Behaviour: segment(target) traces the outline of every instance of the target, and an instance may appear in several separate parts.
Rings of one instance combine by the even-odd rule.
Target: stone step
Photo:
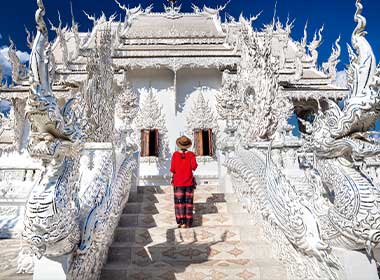
[[[196,227],[188,229],[181,229],[170,227],[143,228],[139,227],[132,228],[128,227],[124,228],[120,227],[116,229],[114,238],[115,242],[128,242],[135,243],[139,245],[147,245],[157,243],[187,244],[197,242],[209,243],[223,241],[254,241],[263,240],[264,233],[261,228],[254,226],[205,226],[201,227]]]
[[[20,251],[22,246],[22,242],[18,239],[0,239],[0,280],[33,280],[33,274],[17,274],[17,267],[18,255]]]
[[[135,214],[139,213],[144,214],[172,213],[174,213],[174,202],[154,204],[149,202],[128,202],[123,212],[125,214]],[[194,203],[194,212],[198,214],[226,213],[246,213],[246,211],[239,203],[235,202],[227,202],[209,203]]]
[[[157,194],[159,193],[148,193],[150,192],[145,193],[131,192],[129,196],[128,202],[141,202],[160,203],[164,203],[173,202],[174,200],[173,194],[167,193]],[[238,202],[237,198],[234,194],[214,193],[199,193],[196,189],[194,196],[194,203],[208,203],[231,202]]]
[[[119,225],[121,227],[143,227],[147,228],[175,226],[176,222],[175,217],[173,213],[161,213],[159,214],[122,214],[120,218]],[[203,214],[194,213],[193,226],[209,226],[232,225],[253,225],[253,221],[248,213],[229,213]]]
[[[173,186],[171,185],[165,185],[163,186],[138,186],[137,191],[139,193],[154,193],[161,194],[168,193],[172,194],[173,192]],[[214,193],[219,193],[219,189],[218,185],[198,185],[196,189],[197,194],[198,193],[209,193],[207,194]]]
[[[220,280],[224,279],[229,280],[283,280],[287,279],[286,272],[281,264],[273,260],[269,259],[264,262],[246,259],[240,259],[238,260],[230,259],[224,260],[211,260],[196,263],[194,262],[156,262],[147,267],[143,267],[135,265],[109,264],[105,265],[102,271],[101,280],[127,279],[130,280],[157,280],[172,280],[176,279],[185,280],[213,280],[217,279]]]
[[[216,260],[233,259],[237,260],[242,259],[259,260],[264,261],[272,256],[271,248],[269,244],[261,242],[222,241],[221,242],[205,243],[198,242],[191,244],[173,244],[165,242],[164,243],[142,246],[135,243],[113,243],[109,249],[108,258],[108,263],[131,264],[137,264],[143,266],[150,265],[151,262],[162,261],[186,261],[201,262],[209,260]]]

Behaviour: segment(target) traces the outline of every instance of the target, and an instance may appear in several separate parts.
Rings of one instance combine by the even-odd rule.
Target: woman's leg
[[[194,189],[191,185],[191,187],[186,187],[185,198],[185,202],[186,208],[185,213],[186,217],[186,221],[185,223],[187,227],[191,227],[193,223],[193,201],[194,193]]]
[[[175,211],[176,221],[178,225],[182,225],[186,224],[186,202],[185,197],[186,191],[186,187],[174,187],[174,201]]]

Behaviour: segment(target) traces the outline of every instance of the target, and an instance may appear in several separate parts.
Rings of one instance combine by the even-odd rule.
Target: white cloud
[[[2,67],[4,76],[9,77],[11,76],[11,65],[9,59],[8,53],[9,47],[7,46],[2,46],[4,47],[0,47],[0,64]],[[20,62],[24,64],[29,61],[29,58],[30,54],[26,52],[18,51],[17,50],[17,54],[20,60]]]
[[[347,74],[346,74],[345,70],[341,70],[343,71],[338,71],[337,74],[336,80],[332,83],[340,87],[342,87],[347,88],[348,86],[347,78]]]

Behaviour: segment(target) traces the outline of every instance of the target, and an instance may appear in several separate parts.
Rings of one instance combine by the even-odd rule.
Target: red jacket
[[[187,151],[184,153],[181,151],[176,151],[172,157],[170,170],[173,174],[173,179],[172,184],[175,186],[193,186],[193,171],[195,171],[198,165],[196,160],[196,156],[193,152]]]

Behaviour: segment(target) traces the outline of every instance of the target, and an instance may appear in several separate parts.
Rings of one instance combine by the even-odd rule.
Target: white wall
[[[171,153],[175,151],[176,147],[175,142],[178,137],[185,133],[186,117],[188,111],[191,110],[192,105],[197,96],[194,94],[199,84],[205,88],[204,93],[205,99],[209,101],[210,106],[216,111],[215,107],[216,101],[215,96],[221,87],[222,73],[215,69],[182,69],[177,72],[176,83],[176,91],[174,88],[174,72],[167,69],[143,69],[141,70],[132,70],[128,71],[128,78],[131,83],[140,96],[140,105],[148,93],[150,86],[156,95],[163,108],[163,112],[165,116],[168,132],[169,146]],[[152,175],[164,175],[154,171],[153,165],[148,166],[141,166],[141,171],[145,176]],[[211,164],[202,164],[207,169],[200,172],[203,174],[207,173],[207,170],[211,168],[210,172],[213,176],[218,174],[218,165],[215,163]]]

